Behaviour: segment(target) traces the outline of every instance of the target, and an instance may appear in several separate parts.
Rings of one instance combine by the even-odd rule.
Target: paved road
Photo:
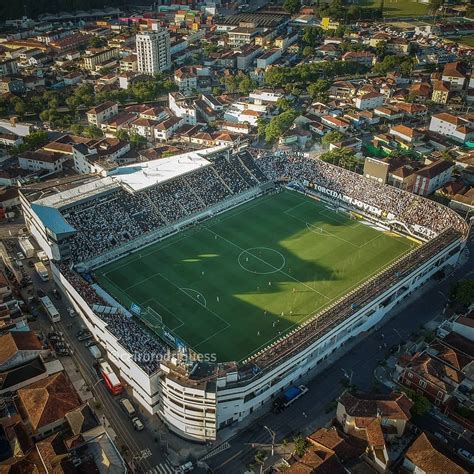
[[[270,443],[269,434],[262,428],[264,424],[276,432],[276,442],[282,442],[284,438],[291,439],[293,435],[301,432],[308,433],[322,426],[334,416],[334,408],[327,413],[330,406],[344,390],[344,382],[352,375],[352,381],[360,390],[371,390],[374,383],[374,371],[387,349],[380,349],[381,344],[386,343],[388,348],[397,344],[405,342],[410,334],[419,330],[420,326],[427,323],[441,313],[446,301],[446,295],[451,285],[456,279],[463,278],[474,272],[473,246],[471,241],[469,245],[471,252],[468,262],[441,282],[435,284],[391,319],[379,330],[374,330],[357,345],[308,383],[309,393],[296,402],[281,414],[266,413],[251,426],[230,440],[231,447],[206,461],[214,472],[228,474],[244,472],[246,466],[254,461],[255,450],[248,443]]]
[[[72,357],[82,376],[92,391],[96,399],[102,404],[100,409],[106,417],[118,439],[117,444],[121,452],[125,446],[127,453],[127,459],[135,458],[137,471],[141,473],[170,473],[175,471],[167,459],[153,430],[147,423],[147,416],[139,415],[145,425],[145,429],[141,432],[135,431],[129,419],[118,403],[119,399],[125,395],[113,397],[107,390],[93,367],[94,360],[89,350],[85,347],[85,343],[77,341],[76,336],[77,331],[84,326],[79,316],[71,319],[66,311],[67,301],[64,295],[61,300],[57,300],[50,296],[61,315],[61,322],[54,324],[54,330],[63,332],[65,340],[75,349]],[[25,265],[25,269],[29,271],[36,289],[40,288],[49,295],[55,284],[51,281],[46,283],[41,281],[33,270]],[[43,322],[42,326],[43,332],[48,332],[52,324]],[[144,450],[149,450],[150,456],[143,457]],[[139,408],[137,403],[134,403],[135,408]]]

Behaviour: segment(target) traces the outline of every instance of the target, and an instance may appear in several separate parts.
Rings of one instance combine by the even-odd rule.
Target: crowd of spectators
[[[119,311],[114,313],[101,313],[95,312],[107,325],[107,329],[132,356],[133,360],[148,374],[153,374],[159,367],[159,361],[168,353],[168,347],[158,339],[158,337],[148,332],[137,320],[126,315]],[[81,276],[69,268],[66,264],[61,264],[60,269],[62,274],[86,302],[91,307],[95,306],[111,306],[99,296],[91,285]]]
[[[251,188],[267,180],[249,155],[245,164],[237,157],[218,156],[210,166],[198,169],[195,172],[132,194],[122,189],[66,210],[63,217],[78,231],[70,238],[70,250],[74,261],[79,262],[85,261],[146,234],[202,211],[208,207]],[[258,179],[253,173],[258,174]]]
[[[257,160],[257,164],[268,177],[273,180],[282,180],[297,181],[301,183],[308,182],[312,184],[321,186],[381,210],[384,216],[393,216],[391,220],[397,220],[410,227],[416,233],[422,233],[425,228],[429,232],[424,234],[430,237],[441,232],[447,228],[453,227],[460,231],[465,233],[466,225],[462,218],[450,209],[437,203],[394,187],[389,185],[381,184],[350,171],[328,163],[299,154],[283,153],[278,156],[266,155]]]

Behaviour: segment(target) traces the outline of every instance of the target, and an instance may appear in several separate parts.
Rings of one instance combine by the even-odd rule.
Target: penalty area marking
[[[203,294],[197,290],[191,288],[181,287],[180,290],[185,292],[186,293],[193,299],[200,304],[206,308],[207,308],[207,301]],[[198,297],[196,298],[191,295],[194,293]],[[192,294],[189,294],[190,291]]]
[[[242,251],[238,257],[238,262],[240,267],[244,270],[255,274],[264,275],[276,273],[280,271],[284,268],[286,264],[286,260],[283,254],[276,250],[271,248],[265,247],[253,247]],[[272,269],[268,271],[258,271],[252,270],[248,268],[243,264],[242,265],[241,259],[245,254],[249,256],[253,257],[269,266]],[[281,263],[279,267],[277,267],[267,262],[263,259],[255,255],[251,251],[254,250],[260,250],[269,251],[274,253],[281,257]]]

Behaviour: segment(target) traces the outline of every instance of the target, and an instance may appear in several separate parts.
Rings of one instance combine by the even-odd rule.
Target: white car
[[[76,316],[76,312],[73,308],[69,307],[68,306],[67,311],[68,313],[71,318],[74,318]]]
[[[132,424],[133,424],[135,430],[140,431],[142,431],[144,428],[144,426],[140,419],[138,417],[134,417],[132,420]]]

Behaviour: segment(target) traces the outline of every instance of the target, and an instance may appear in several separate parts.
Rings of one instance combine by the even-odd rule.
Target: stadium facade
[[[62,288],[88,328],[106,351],[109,359],[132,390],[134,396],[149,413],[158,415],[168,427],[182,437],[199,442],[215,440],[219,429],[242,420],[291,384],[295,383],[347,342],[380,322],[388,313],[440,271],[455,266],[463,250],[469,229],[466,223],[453,211],[436,203],[372,181],[345,170],[307,158],[268,157],[254,161],[246,150],[236,153],[224,146],[133,166],[122,167],[103,177],[89,176],[72,177],[54,183],[29,185],[20,190],[20,197],[28,229],[49,257],[54,280]],[[168,351],[160,362],[151,367],[145,357],[139,359],[132,341],[128,341],[114,322],[114,318],[131,316],[130,312],[84,275],[106,262],[112,261],[187,227],[197,220],[201,220],[253,199],[279,185],[290,185],[360,215],[381,227],[410,236],[422,244],[324,309],[298,328],[241,362],[213,363],[189,360],[179,351]],[[80,222],[72,216],[77,212],[87,212],[104,202],[111,213],[110,195],[123,202],[132,199],[127,216],[138,212],[137,207],[150,205],[147,230],[133,235],[124,231],[122,243],[115,238],[98,246],[98,251],[91,252],[86,239],[85,250],[77,243],[87,238],[87,229],[78,229],[70,222]],[[229,191],[218,193],[214,190],[209,201],[203,200],[202,208],[185,211],[173,222],[166,216],[161,220],[151,215],[154,199],[165,199],[157,191],[182,179],[200,184],[196,176],[205,174],[205,180],[214,179],[217,172],[221,183],[229,183]],[[248,174],[239,186],[232,188],[227,173],[233,173]],[[177,199],[176,188],[169,188]],[[124,218],[120,213],[114,219]]]

